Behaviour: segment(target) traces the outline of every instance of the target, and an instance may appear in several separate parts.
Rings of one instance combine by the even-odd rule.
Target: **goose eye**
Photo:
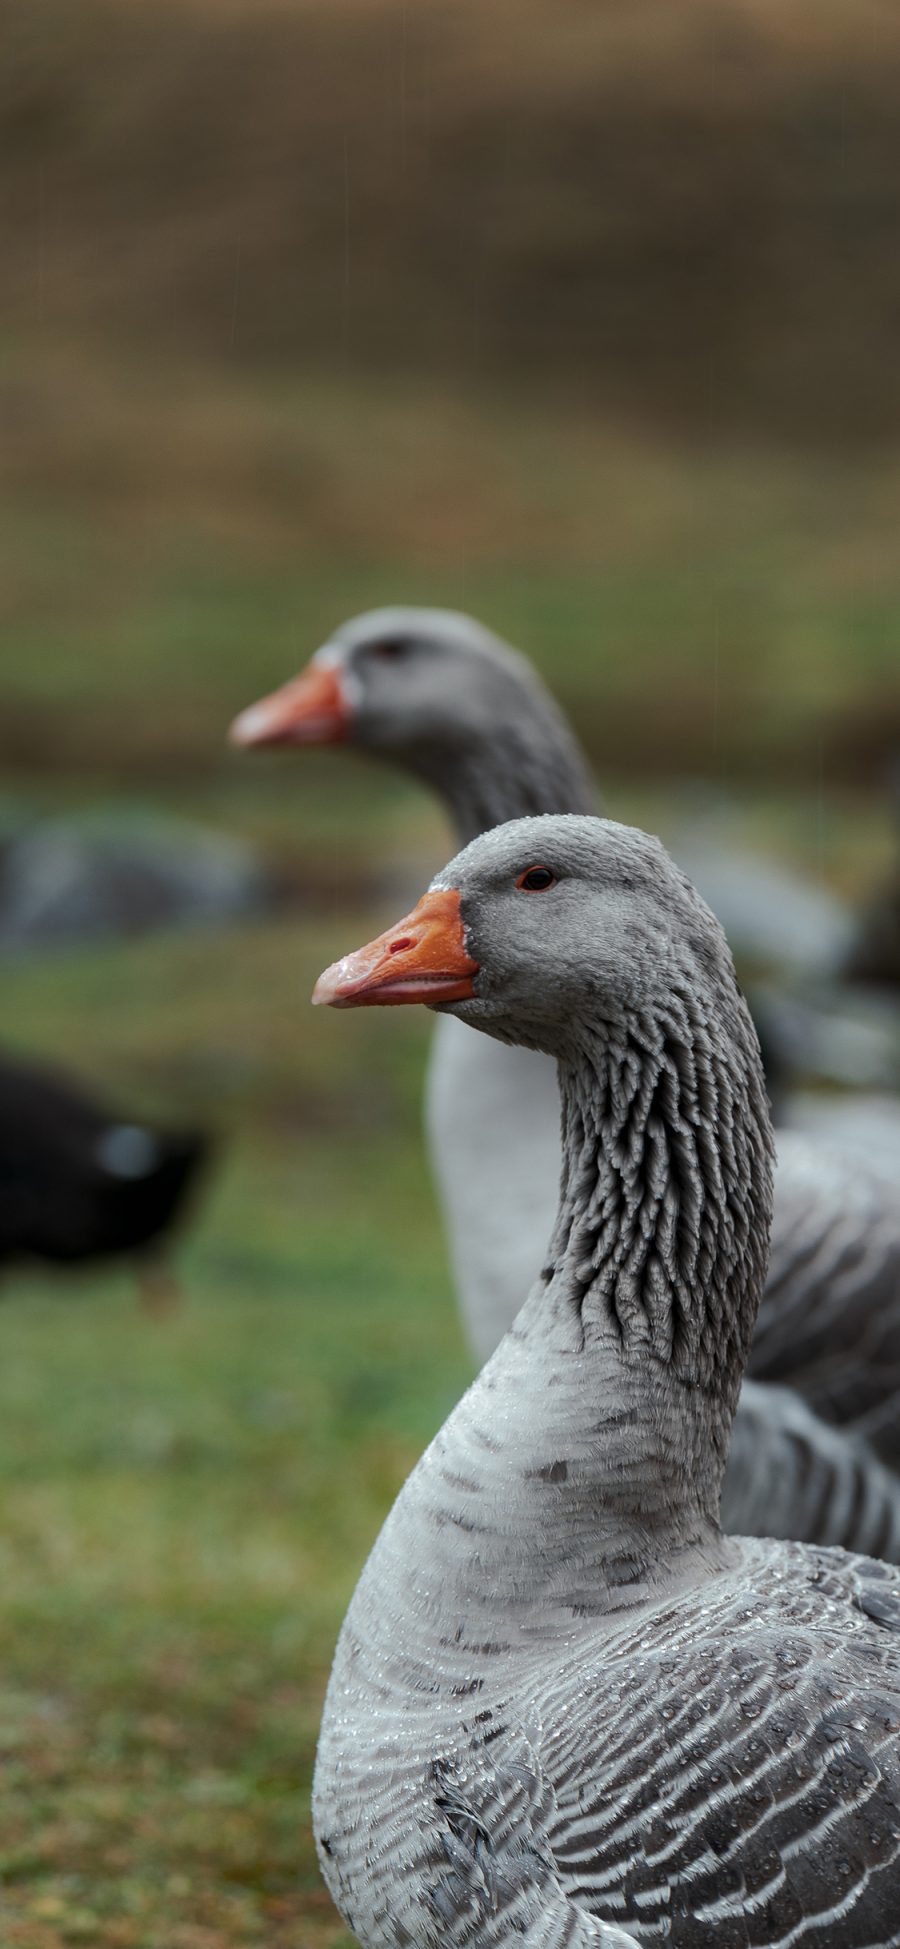
[[[409,647],[407,643],[400,639],[385,639],[373,645],[373,654],[381,660],[394,661],[401,659],[406,654]]]
[[[553,887],[557,883],[555,874],[548,867],[539,865],[531,868],[522,873],[517,880],[516,885],[519,890],[530,892],[541,892]]]

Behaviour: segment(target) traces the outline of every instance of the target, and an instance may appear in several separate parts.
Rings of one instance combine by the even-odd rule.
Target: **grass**
[[[504,394],[488,398],[359,381],[339,387],[309,374],[290,383],[104,359],[95,347],[10,347],[10,399],[20,401],[6,448],[2,565],[5,653],[0,755],[10,774],[186,787],[224,777],[249,807],[242,760],[225,766],[223,730],[235,710],[297,667],[343,616],[397,596],[473,610],[532,654],[577,717],[598,765],[674,778],[689,773],[801,791],[841,780],[870,786],[900,733],[895,676],[900,594],[896,536],[900,488],[897,462],[812,464],[777,451],[694,449]]]
[[[510,373],[681,427],[689,441],[717,426],[737,435],[878,447],[897,440],[900,399],[893,335],[898,299],[897,228],[899,20],[887,0],[682,0],[607,0],[518,0],[405,7],[383,0],[189,0],[150,8],[125,0],[11,0],[0,92],[4,320],[30,341],[57,327],[228,367],[329,365],[340,374],[390,370],[497,380]]]
[[[102,1049],[112,1088],[148,1103],[157,1088],[189,1114],[221,1097],[222,1152],[210,1190],[179,1256],[186,1300],[178,1312],[159,1320],[139,1313],[127,1274],[62,1281],[24,1274],[6,1282],[0,1374],[0,1476],[3,1480],[0,1735],[0,1939],[14,1949],[83,1942],[108,1949],[221,1949],[230,1944],[335,1949],[346,1940],[322,1890],[309,1834],[308,1791],[320,1700],[339,1619],[380,1518],[412,1462],[467,1378],[417,1137],[417,1095],[427,1024],[416,1019],[373,1025],[316,1016],[303,1005],[314,971],[339,946],[336,930],[285,930],[72,955],[50,969],[5,972],[0,989],[24,1039],[94,1070]]]

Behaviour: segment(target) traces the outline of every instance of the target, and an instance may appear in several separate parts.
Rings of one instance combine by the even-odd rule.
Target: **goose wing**
[[[446,1937],[454,1943],[557,1942],[556,1927],[562,1944],[606,1940],[578,1933],[588,1920],[665,1949],[897,1949],[900,1944],[900,1582],[886,1567],[835,1553],[744,1546],[741,1578],[727,1576],[601,1643],[595,1660],[580,1657],[553,1673],[521,1712],[521,1702],[473,1721],[469,1749],[437,1764],[436,1813],[453,1837],[457,1858],[449,1874],[471,1895],[476,1864],[482,1903],[481,1932],[461,1928]]]
[[[782,1538],[840,1547],[900,1564],[900,1476],[882,1464],[869,1446],[852,1431],[832,1426],[813,1412],[793,1389],[746,1380],[743,1385],[722,1492],[721,1517],[723,1529],[734,1535]]]
[[[747,1369],[755,1379],[787,1383],[798,1389],[816,1413],[861,1435],[894,1467],[900,1462],[900,1196],[879,1173],[825,1145],[811,1144],[795,1133],[785,1133],[780,1141],[769,1271]]]

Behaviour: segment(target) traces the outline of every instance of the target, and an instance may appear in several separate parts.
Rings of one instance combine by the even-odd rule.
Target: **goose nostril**
[[[393,941],[389,944],[389,952],[391,955],[406,951],[416,945],[414,938],[409,936],[405,936],[397,940]]]

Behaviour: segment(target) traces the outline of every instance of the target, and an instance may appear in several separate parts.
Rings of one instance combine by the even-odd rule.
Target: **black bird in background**
[[[122,1256],[139,1258],[148,1275],[160,1273],[152,1251],[181,1215],[210,1147],[207,1138],[195,1131],[173,1132],[126,1119],[86,1093],[82,1085],[32,1062],[0,1055],[0,1267],[26,1260],[71,1264]],[[167,1295],[162,1279],[149,1277],[142,1296],[158,1304]]]

